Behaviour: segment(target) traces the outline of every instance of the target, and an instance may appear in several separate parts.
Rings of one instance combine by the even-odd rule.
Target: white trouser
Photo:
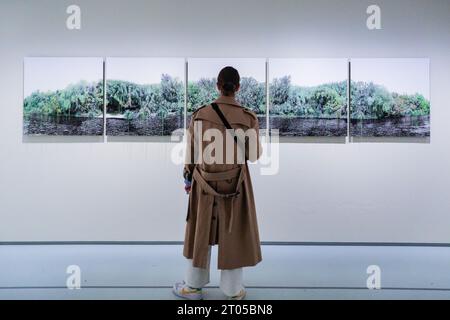
[[[242,267],[237,269],[225,270],[221,270],[220,287],[225,295],[231,297],[236,295],[244,288],[242,283],[243,281],[243,271]],[[202,288],[208,284],[210,280],[210,268],[211,250],[211,246],[209,246],[207,262],[207,269],[193,267],[192,259],[188,259],[188,266],[185,279],[185,283],[189,286],[193,288]]]

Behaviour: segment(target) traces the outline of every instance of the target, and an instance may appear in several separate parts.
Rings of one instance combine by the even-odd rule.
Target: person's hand
[[[185,181],[185,187],[184,187],[186,194],[189,194],[191,190],[191,185],[192,185],[190,181],[186,180]]]

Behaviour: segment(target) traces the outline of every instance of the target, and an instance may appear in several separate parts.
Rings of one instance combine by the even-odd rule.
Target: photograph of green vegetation
[[[279,131],[280,136],[291,137],[313,136],[338,137],[347,135],[347,96],[348,62],[343,59],[270,59],[269,66],[270,81],[269,85],[270,101],[270,128]]]
[[[351,135],[359,137],[430,137],[430,111],[429,88],[429,59],[353,59],[351,63],[352,74],[351,91]]]
[[[107,85],[107,135],[114,136],[126,135],[149,136],[170,136],[174,130],[183,128],[184,118],[184,86],[182,82],[168,75],[162,74],[160,84],[142,85],[121,80],[108,80]]]
[[[99,58],[26,58],[24,64],[25,75],[23,113],[24,120],[23,127],[24,135],[38,135],[97,136],[103,134],[103,60]]]
[[[184,59],[173,58],[108,58],[106,65],[107,74],[106,89],[106,98],[107,102],[106,113],[106,135],[111,136],[170,136],[173,132],[184,128],[184,119],[185,89],[184,80],[185,64]]]
[[[347,81],[319,85],[315,87],[304,87],[292,85],[290,76],[285,77],[274,79],[270,86],[271,95],[270,119],[271,128],[279,130],[281,136],[347,136]]]
[[[188,78],[187,89],[184,81],[186,69],[185,58],[107,58],[107,81],[103,79],[103,58],[25,58],[24,63],[24,82],[23,125],[24,135],[102,135],[104,118],[106,116],[106,134],[110,136],[168,136],[184,128],[185,94],[187,90],[187,120],[189,124],[191,114],[198,108],[215,100],[220,95],[216,86],[218,72],[227,65],[235,66],[241,72],[241,87],[235,99],[243,106],[255,112],[259,119],[261,129],[266,129],[266,63],[264,59],[191,59],[188,64]],[[430,125],[429,59],[351,59],[350,106],[350,135],[358,137],[430,137]],[[270,104],[269,119],[270,129],[278,129],[280,136],[310,136],[341,137],[347,135],[347,119],[349,62],[345,59],[270,59],[269,64],[269,94]],[[103,115],[104,97],[106,95],[106,111]],[[103,88],[106,81],[106,93]]]

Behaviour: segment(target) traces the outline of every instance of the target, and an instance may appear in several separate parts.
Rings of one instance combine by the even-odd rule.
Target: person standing
[[[241,300],[247,295],[243,283],[243,268],[257,265],[262,258],[253,189],[247,161],[253,162],[258,160],[262,152],[259,140],[259,123],[256,114],[242,106],[236,99],[236,94],[240,88],[240,76],[238,71],[231,67],[225,67],[218,75],[217,86],[221,96],[211,104],[201,107],[193,113],[188,132],[187,160],[184,170],[185,188],[189,195],[189,201],[183,255],[187,258],[188,266],[184,281],[174,284],[173,293],[182,298],[194,300],[203,299],[203,287],[209,283],[210,278],[209,269],[212,245],[218,245],[218,267],[221,271],[220,288],[230,300]],[[216,137],[219,132],[223,139]]]

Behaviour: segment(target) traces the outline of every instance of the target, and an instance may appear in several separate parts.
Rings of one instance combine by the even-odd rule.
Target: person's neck
[[[235,94],[231,95],[227,95],[221,94],[221,97],[228,98],[230,98],[235,99],[236,97],[236,95]]]

